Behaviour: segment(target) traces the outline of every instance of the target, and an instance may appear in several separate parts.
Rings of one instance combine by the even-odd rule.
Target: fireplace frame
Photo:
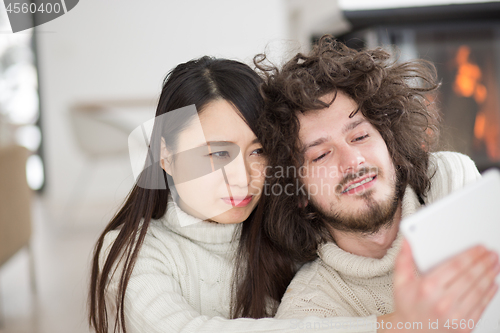
[[[350,47],[357,49],[403,44],[401,40],[404,31],[413,31],[417,33],[424,33],[430,31],[447,32],[445,31],[459,32],[467,39],[466,35],[479,31],[490,28],[495,32],[494,43],[496,49],[495,54],[500,54],[500,2],[485,3],[435,6],[386,9],[375,10],[345,11],[344,15],[353,27],[349,32],[336,37]],[[492,167],[500,168],[500,161],[495,162],[482,159],[475,159],[476,165],[481,172]],[[496,62],[496,80],[500,85],[500,57]],[[421,57],[433,61],[432,57],[427,57],[419,54],[415,57]],[[500,100],[500,88],[496,93]],[[403,53],[401,60],[406,60]],[[443,81],[443,86],[448,83]]]

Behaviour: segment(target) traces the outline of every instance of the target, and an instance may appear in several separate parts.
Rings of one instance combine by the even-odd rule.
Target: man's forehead
[[[304,113],[299,113],[298,118],[300,126],[300,134],[312,133],[323,130],[335,130],[344,133],[349,129],[353,128],[361,123],[367,122],[367,120],[359,110],[350,108],[344,109],[334,109],[326,108],[328,109],[315,110],[311,110]]]
[[[307,118],[314,117],[333,115],[344,115],[348,116],[358,109],[357,103],[350,97],[346,94],[341,91],[336,92],[338,93],[330,93],[320,97],[320,100],[325,103],[330,104],[328,107],[322,109],[314,110],[307,110],[302,112],[298,112],[298,116],[299,120]]]

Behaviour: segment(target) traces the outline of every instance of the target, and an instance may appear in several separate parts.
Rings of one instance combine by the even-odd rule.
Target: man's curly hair
[[[438,137],[438,114],[426,97],[437,89],[435,67],[430,63],[422,60],[400,63],[393,61],[388,53],[381,49],[358,51],[351,49],[336,41],[330,36],[324,36],[308,55],[298,54],[285,64],[281,69],[268,63],[264,55],[256,56],[254,60],[256,67],[266,79],[260,90],[265,100],[265,109],[259,122],[259,136],[268,160],[263,196],[257,209],[264,214],[264,218],[242,226],[249,232],[242,233],[239,250],[240,256],[236,262],[236,271],[240,278],[235,290],[233,308],[234,317],[246,317],[257,318],[273,316],[286,289],[301,264],[315,259],[318,245],[332,239],[320,216],[311,205],[306,205],[307,195],[300,177],[299,169],[304,163],[299,135],[300,126],[298,114],[328,107],[335,100],[325,103],[323,97],[341,91],[353,99],[359,107],[350,116],[360,112],[379,131],[385,141],[400,181],[399,198],[404,194],[402,190],[409,184],[422,199],[430,186],[430,177],[428,173],[429,153]]]
[[[277,172],[278,166],[282,170],[288,166],[300,167],[304,163],[299,136],[300,125],[297,114],[329,107],[333,101],[326,103],[319,98],[341,91],[354,100],[359,107],[350,116],[359,112],[378,130],[385,141],[398,175],[402,191],[398,191],[401,200],[405,186],[410,185],[422,200],[430,187],[430,177],[428,173],[429,153],[437,142],[438,134],[438,112],[429,99],[439,86],[436,80],[436,70],[432,63],[424,60],[417,60],[399,63],[392,59],[390,54],[381,48],[359,51],[347,47],[329,35],[322,37],[309,54],[297,54],[280,69],[268,63],[264,55],[255,56],[254,62],[266,79],[261,89],[267,105],[261,121],[263,134],[262,143],[268,157],[269,165],[275,169],[268,170],[267,186],[271,189],[287,187],[290,194],[292,186],[295,195],[275,195],[268,190],[266,213],[267,217],[264,227],[266,233],[286,251],[300,260],[307,261],[315,257],[318,244],[330,238],[322,221],[310,205],[305,205],[307,194],[301,188],[302,183],[298,174]]]

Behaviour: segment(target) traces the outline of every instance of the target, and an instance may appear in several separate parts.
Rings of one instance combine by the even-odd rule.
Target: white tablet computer
[[[420,272],[424,273],[443,261],[475,245],[482,244],[491,250],[495,250],[500,256],[500,171],[493,169],[485,172],[480,180],[461,189],[438,201],[423,208],[419,211],[401,222],[400,228],[410,244],[414,258]],[[467,325],[475,327],[473,333],[500,333],[500,290],[486,309],[479,323],[473,323],[464,318]],[[500,282],[499,277],[496,282]]]

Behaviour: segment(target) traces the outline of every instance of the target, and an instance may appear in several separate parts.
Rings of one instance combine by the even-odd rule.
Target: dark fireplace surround
[[[500,2],[487,3],[404,8],[377,10],[345,11],[344,15],[353,27],[350,32],[337,37],[351,47],[358,48],[380,46],[396,50],[402,60],[421,58],[432,61],[436,66],[442,86],[437,96],[431,97],[437,99],[437,104],[442,114],[443,123],[441,135],[441,149],[461,152],[470,156],[476,163],[480,171],[493,167],[500,167]]]

